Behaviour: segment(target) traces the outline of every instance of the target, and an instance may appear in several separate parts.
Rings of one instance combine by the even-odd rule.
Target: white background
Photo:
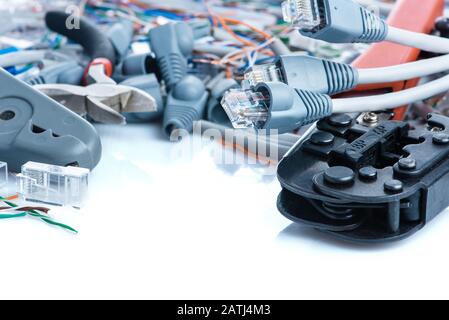
[[[213,154],[217,144],[208,144],[191,156],[175,160],[177,151],[183,144],[174,145],[168,142],[155,125],[131,125],[127,127],[98,126],[104,145],[103,161],[91,176],[90,199],[87,206],[81,211],[55,209],[55,217],[78,228],[81,233],[74,235],[29,218],[0,221],[0,298],[37,298],[212,299],[389,298],[449,298],[449,214],[445,212],[411,239],[389,245],[363,246],[347,244],[324,235],[292,224],[278,213],[275,202],[280,188],[275,176],[265,177],[253,167],[217,166]]]

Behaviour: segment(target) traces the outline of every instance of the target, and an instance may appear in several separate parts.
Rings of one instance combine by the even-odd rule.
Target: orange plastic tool
[[[443,15],[444,7],[444,0],[399,0],[388,20],[388,24],[395,27],[417,32],[426,33],[430,33],[434,26],[436,19]],[[356,68],[368,68],[385,67],[402,64],[415,61],[419,58],[420,50],[387,42],[382,42],[371,46],[366,53],[360,56],[353,64]],[[381,93],[395,92],[417,86],[419,79],[405,81],[361,86],[355,89],[355,92],[365,91],[373,91]],[[395,109],[395,120],[403,120],[407,110],[407,106]]]

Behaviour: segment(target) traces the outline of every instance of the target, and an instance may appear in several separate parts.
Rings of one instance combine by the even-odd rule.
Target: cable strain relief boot
[[[332,43],[367,43],[380,42],[386,39],[388,31],[388,26],[384,20],[352,0],[321,0],[317,2],[316,0],[288,0],[285,7],[287,14],[286,22],[292,22],[294,26],[298,28],[299,32],[304,36]]]
[[[328,90],[327,94],[332,95],[343,92],[352,90],[357,86],[358,82],[358,73],[356,69],[351,66],[347,64],[334,62],[327,60],[323,60],[323,65],[327,75]]]
[[[368,10],[362,7],[360,7],[361,14],[363,26],[363,32],[356,41],[362,43],[371,43],[384,41],[386,39],[388,32],[388,26],[386,22],[381,18]]]
[[[352,90],[358,83],[358,71],[349,65],[321,59],[306,55],[291,54],[289,55],[280,56],[273,64],[257,65],[250,69],[245,75],[244,85],[247,87],[255,87],[257,83],[266,82],[282,82],[296,89],[306,90],[319,93],[332,95],[343,92]]]
[[[203,82],[199,79],[193,76],[187,76],[175,86],[168,96],[163,123],[163,127],[166,134],[170,137],[175,131],[184,130],[188,132],[192,132],[194,122],[202,119],[205,113],[206,105],[209,95]]]
[[[171,23],[152,29],[149,34],[151,48],[155,54],[159,71],[168,88],[172,88],[187,75],[188,64],[187,63],[187,57],[193,52],[193,36],[191,28],[185,23]]]
[[[254,89],[263,95],[268,103],[268,111],[269,115],[267,120],[263,129],[268,130],[278,130],[279,134],[290,132],[299,128],[304,125],[309,124],[326,117],[332,114],[332,99],[327,95],[304,90],[294,89],[283,83],[261,83]]]
[[[121,66],[121,72],[123,76],[133,76],[142,75],[150,73],[155,73],[158,71],[156,65],[156,61],[155,57],[151,54],[146,53],[144,54],[132,54],[123,59]]]
[[[306,115],[303,121],[303,125],[307,125],[329,116],[332,115],[332,101],[330,96],[323,94],[315,93],[310,91],[302,90],[297,90],[297,93],[303,104],[306,110]]]

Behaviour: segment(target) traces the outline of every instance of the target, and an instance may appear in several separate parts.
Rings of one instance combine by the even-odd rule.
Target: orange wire
[[[235,39],[243,44],[247,46],[251,46],[252,47],[256,46],[256,44],[252,42],[242,38],[235,33],[229,26],[225,20],[226,19],[218,15],[214,15],[220,23],[225,30]]]
[[[5,200],[10,201],[15,200],[19,198],[19,195],[17,194],[6,198],[5,199]]]
[[[272,38],[272,35],[271,35],[266,32],[243,21],[231,18],[223,17],[223,19],[227,22],[231,24],[240,25],[244,26],[257,33],[264,37],[264,38],[268,40]]]
[[[234,150],[239,151],[257,160],[264,162],[268,165],[274,165],[278,163],[278,162],[268,157],[263,156],[253,152],[243,146],[236,143],[229,143],[224,140],[226,139],[221,139],[221,142],[224,147],[232,148]]]

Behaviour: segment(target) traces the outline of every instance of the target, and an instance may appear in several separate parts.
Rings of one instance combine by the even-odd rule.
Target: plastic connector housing
[[[358,82],[358,71],[349,65],[321,59],[305,55],[287,55],[279,57],[275,63],[263,65],[255,66],[245,74],[245,79],[252,88],[259,83],[268,82],[282,82],[294,88],[319,93],[332,95],[351,90],[357,86]]]
[[[232,124],[235,129],[245,129],[250,128],[259,129],[263,129],[268,121],[269,111],[268,105],[270,100],[261,93],[250,90],[230,89],[225,95],[222,100],[222,105]]]
[[[291,23],[303,30],[312,30],[318,27],[321,23],[321,19],[317,0],[288,0],[282,3],[282,11],[285,22]]]
[[[210,90],[210,97],[207,108],[207,119],[212,122],[229,127],[233,127],[226,113],[220,104],[223,97],[228,90],[233,89],[239,88],[239,85],[236,80],[224,78],[216,83]]]
[[[388,31],[388,25],[382,19],[352,0],[313,0],[295,1],[289,0],[284,6],[284,13],[287,22],[291,22],[299,31],[304,36],[333,43],[367,43],[380,42],[386,39]],[[313,17],[319,14],[319,24],[311,23]]]
[[[82,207],[86,199],[88,188],[88,178],[90,171],[87,169],[76,167],[63,167],[33,162],[29,162],[22,166],[22,172],[18,176],[19,192],[24,199],[28,201],[42,202],[54,205],[65,206],[70,206],[78,208]]]

